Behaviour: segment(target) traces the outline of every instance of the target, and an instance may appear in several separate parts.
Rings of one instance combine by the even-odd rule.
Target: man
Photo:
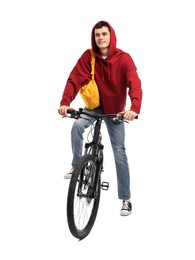
[[[141,82],[138,76],[136,67],[130,55],[121,50],[116,47],[116,38],[115,31],[108,22],[100,21],[93,27],[91,37],[92,48],[96,56],[95,71],[95,79],[99,88],[101,103],[99,107],[91,111],[93,112],[104,113],[122,113],[125,120],[133,120],[140,113],[142,98],[142,93]],[[118,198],[122,200],[122,207],[119,215],[125,216],[129,215],[132,211],[130,184],[130,175],[128,161],[125,146],[125,131],[124,122],[116,124],[109,120],[105,120],[111,143],[115,160],[118,188]],[[59,115],[67,116],[67,109],[71,109],[70,105],[76,96],[82,86],[89,82],[91,78],[91,58],[90,51],[86,50],[79,59],[69,76],[62,97],[58,111]],[[72,165],[72,170],[64,178],[70,178],[76,164],[82,155],[83,141],[83,135],[85,128],[89,127],[91,123],[89,120],[79,119],[74,122],[72,129],[71,136],[73,156]],[[131,105],[129,109],[125,110],[127,94],[127,91],[131,101]]]

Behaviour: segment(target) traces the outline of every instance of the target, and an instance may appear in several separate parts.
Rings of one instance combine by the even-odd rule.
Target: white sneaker
[[[64,176],[64,179],[71,179],[72,175],[73,170],[74,172],[74,167],[72,167],[70,171]]]
[[[122,205],[122,210],[121,208],[120,215],[123,216],[127,216],[131,214],[132,212],[132,205],[130,201],[128,200],[124,201],[126,200],[123,200]]]

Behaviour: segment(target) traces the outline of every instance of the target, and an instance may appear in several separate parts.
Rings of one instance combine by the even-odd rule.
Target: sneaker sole
[[[131,215],[132,211],[128,212],[130,211],[121,211],[120,214],[122,216],[127,216]]]
[[[67,175],[66,176],[65,174],[64,179],[71,179],[71,174]]]

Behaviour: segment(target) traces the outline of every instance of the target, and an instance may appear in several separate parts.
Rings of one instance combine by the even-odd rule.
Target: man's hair
[[[101,21],[97,23],[94,27],[94,29],[99,29],[105,26],[106,27],[109,29],[110,32],[109,24],[108,26],[107,22],[103,21]]]

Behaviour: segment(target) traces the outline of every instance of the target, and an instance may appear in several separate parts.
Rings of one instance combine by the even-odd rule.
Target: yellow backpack
[[[98,87],[96,82],[94,78],[95,70],[95,55],[92,49],[89,49],[91,53],[91,72],[92,78],[89,83],[81,87],[80,92],[82,98],[84,102],[86,107],[90,110],[92,110],[100,106],[100,97]]]

